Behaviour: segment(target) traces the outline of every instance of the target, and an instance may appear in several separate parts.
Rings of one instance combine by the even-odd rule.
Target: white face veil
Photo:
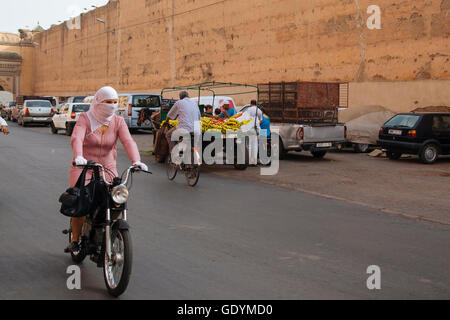
[[[109,126],[110,122],[114,115],[118,105],[116,104],[111,104],[103,103],[104,100],[118,100],[118,95],[115,89],[111,87],[106,86],[97,91],[92,102],[91,101],[91,106],[87,114],[90,121],[91,128],[91,132],[95,132],[99,128],[103,126]]]

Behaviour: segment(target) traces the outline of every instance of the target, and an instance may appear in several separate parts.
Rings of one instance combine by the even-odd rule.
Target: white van
[[[119,104],[117,114],[121,115],[125,120],[130,131],[134,131],[138,129],[150,130],[154,129],[150,120],[151,119],[146,119],[139,127],[138,123],[140,110],[144,108],[149,108],[153,112],[160,111],[161,105],[162,103],[161,96],[156,94],[142,93],[132,93],[130,94],[119,94]]]
[[[199,97],[194,97],[190,99],[195,102],[199,105],[204,105],[204,106],[208,105],[212,105],[213,107],[213,115],[215,111],[215,110],[220,108],[224,103],[224,102],[228,102],[232,108],[236,108],[236,105],[233,99],[233,98],[225,96],[201,96],[199,100]]]

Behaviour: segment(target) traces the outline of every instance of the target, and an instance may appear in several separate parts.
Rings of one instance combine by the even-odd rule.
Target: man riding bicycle
[[[179,93],[180,100],[175,103],[167,115],[167,121],[178,119],[178,126],[167,131],[166,136],[169,146],[169,151],[171,152],[175,144],[172,140],[172,136],[175,130],[179,129],[183,129],[192,134],[194,131],[195,122],[200,121],[201,116],[199,108],[197,104],[189,98],[188,92],[184,91]]]

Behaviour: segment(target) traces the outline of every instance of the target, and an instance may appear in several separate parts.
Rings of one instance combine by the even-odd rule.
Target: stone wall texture
[[[41,46],[35,49],[34,94],[66,96],[92,93],[105,84],[112,85],[122,92],[135,92],[177,85],[184,85],[212,80],[248,83],[287,81],[346,81],[359,83],[408,81],[441,80],[450,79],[450,0],[244,0],[121,0],[81,15],[81,30],[70,30],[65,23],[35,35],[34,40]],[[367,7],[374,4],[381,8],[381,30],[370,30],[366,27]],[[95,18],[100,18],[107,23],[98,22]]]

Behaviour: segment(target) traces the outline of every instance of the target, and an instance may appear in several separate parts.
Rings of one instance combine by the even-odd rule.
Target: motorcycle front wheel
[[[130,278],[132,267],[132,245],[129,230],[114,230],[111,234],[111,260],[109,261],[105,252],[103,271],[104,271],[104,278],[107,289],[110,295],[117,297],[121,295],[127,288]]]

